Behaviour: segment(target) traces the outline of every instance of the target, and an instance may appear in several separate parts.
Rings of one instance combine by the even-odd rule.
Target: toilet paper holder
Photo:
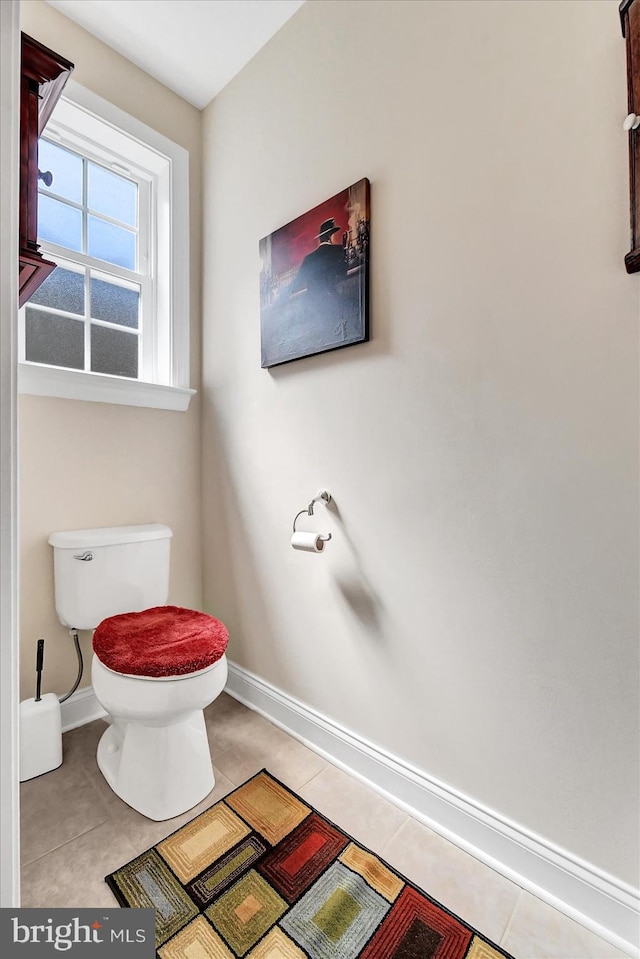
[[[326,506],[331,502],[332,498],[330,493],[326,490],[320,490],[312,499],[307,508],[300,510],[296,515],[293,522],[293,533],[297,532],[296,527],[296,523],[301,515],[306,514],[310,516],[314,515],[314,504],[317,502],[323,502]],[[319,534],[317,538],[323,542],[331,541],[331,533]]]

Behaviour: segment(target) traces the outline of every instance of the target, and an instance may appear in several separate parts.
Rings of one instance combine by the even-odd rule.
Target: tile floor
[[[470,856],[298,742],[258,714],[224,694],[206,710],[216,777],[215,789],[200,806],[171,821],[157,823],[145,819],[116,797],[103,780],[95,761],[96,744],[106,724],[100,720],[64,734],[64,762],[59,769],[21,785],[22,905],[26,907],[113,906],[115,901],[103,877],[182,825],[264,767],[367,847],[375,851],[406,876],[518,959],[618,959],[623,953]]]

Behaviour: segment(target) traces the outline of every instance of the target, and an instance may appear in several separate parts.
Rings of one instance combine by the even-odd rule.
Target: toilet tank
[[[68,628],[93,630],[106,617],[125,612],[131,612],[166,604],[168,596],[171,529],[161,524],[140,525],[55,532],[48,539],[53,548],[55,605],[58,618]]]

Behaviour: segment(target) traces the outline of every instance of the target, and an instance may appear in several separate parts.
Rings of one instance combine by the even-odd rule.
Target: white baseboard
[[[520,886],[632,956],[640,956],[640,892],[522,826],[509,820],[366,740],[238,665],[229,662],[229,677],[225,692],[257,711],[336,765],[370,785],[390,801]]]
[[[93,721],[100,718],[104,718],[107,714],[98,702],[92,687],[88,686],[78,690],[67,700],[61,704],[61,720],[63,733]]]

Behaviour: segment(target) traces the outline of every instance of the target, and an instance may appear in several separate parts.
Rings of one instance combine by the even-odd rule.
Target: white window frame
[[[150,271],[155,280],[155,321],[143,333],[144,350],[150,349],[143,363],[146,379],[134,379],[29,363],[24,360],[24,319],[20,321],[18,389],[21,393],[185,411],[194,392],[189,385],[190,352],[189,347],[189,158],[188,151],[74,81],[69,81],[44,134],[45,138],[99,162],[123,173],[112,161],[114,153],[123,158],[121,163],[129,170],[143,170],[152,177],[150,223],[156,243],[152,243]],[[41,251],[46,258],[69,259],[68,251],[42,241]]]

